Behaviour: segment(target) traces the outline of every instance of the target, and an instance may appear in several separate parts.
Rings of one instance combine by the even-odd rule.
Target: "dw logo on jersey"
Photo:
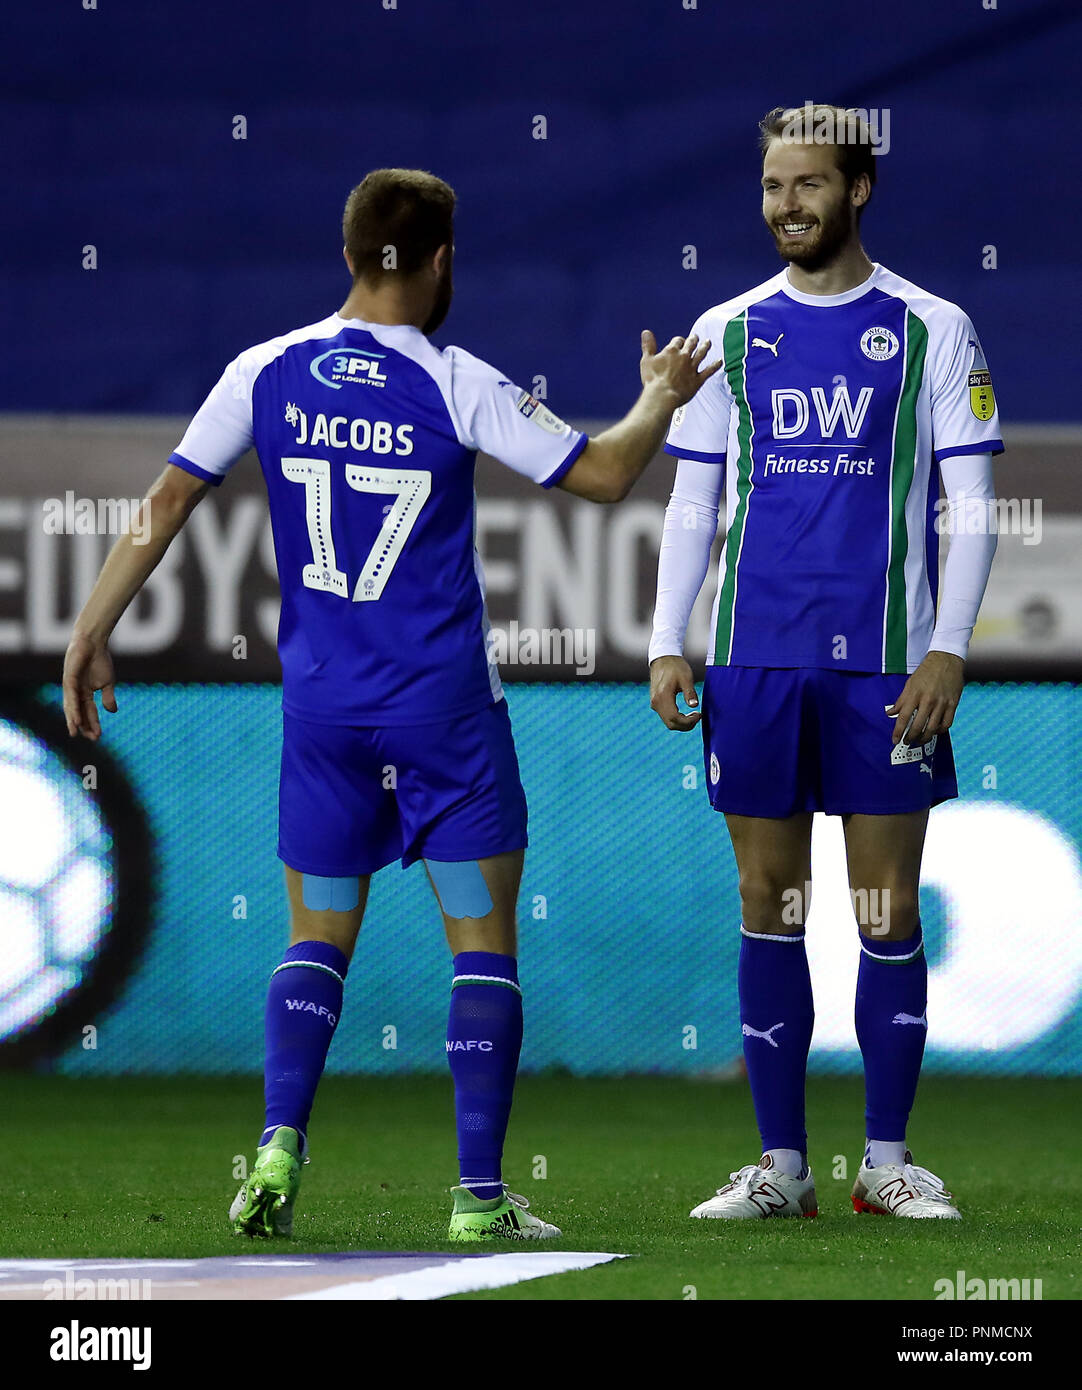
[[[812,387],[809,394],[798,388],[776,388],[771,391],[772,425],[774,438],[778,440],[798,438],[806,432],[814,409],[822,439],[830,440],[839,426],[847,438],[855,441],[859,438],[875,389],[869,386],[861,387],[854,402],[847,386],[835,386],[829,401],[823,387]]]
[[[886,361],[896,355],[900,346],[898,338],[891,330],[881,327],[873,327],[866,331],[860,339],[860,349],[867,358],[874,361]]]
[[[333,389],[340,389],[344,381],[382,388],[388,379],[380,370],[379,365],[386,354],[368,353],[353,349],[335,348],[319,356],[310,363],[310,371],[314,378]]]

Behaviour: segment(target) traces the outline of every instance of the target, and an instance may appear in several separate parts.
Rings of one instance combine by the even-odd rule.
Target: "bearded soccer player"
[[[958,794],[948,730],[962,694],[966,653],[996,546],[991,456],[1002,451],[995,402],[980,342],[965,312],[867,258],[858,228],[876,181],[875,159],[867,127],[854,112],[810,105],[772,111],[761,124],[763,216],[786,268],[771,280],[702,314],[693,332],[711,339],[723,368],[674,419],[665,450],[679,459],[662,542],[650,658],[652,706],[669,729],[687,731],[701,719],[675,703],[699,704],[682,644],[692,606],[706,576],[724,482],[726,518],[701,716],[710,800],[725,815],[738,867],[742,914],[738,988],[744,1054],[763,1153],[690,1215],[723,1218],[817,1215],[817,1198],[807,1159],[805,1073],[813,1025],[813,1001],[804,938],[813,812],[841,815],[854,904],[881,903],[885,911],[861,913],[855,1020],[866,1080],[865,1150],[852,1193],[854,1210],[912,1218],[959,1218],[941,1179],[913,1162],[905,1137],[927,1039],[927,972],[919,913],[919,874],[929,808]],[[938,517],[956,517],[938,602]]]
[[[100,737],[94,691],[116,712],[109,634],[198,502],[254,444],[265,476],[282,598],[278,643],[284,677],[278,852],[284,862],[292,929],[289,946],[270,980],[265,1019],[265,1113],[255,1164],[229,1210],[236,1234],[289,1236],[315,1093],[342,1008],[343,987],[374,872],[395,860],[425,863],[455,962],[446,1047],[454,1085],[460,1173],[450,1224],[451,1240],[536,1239],[560,1235],[502,1183],[501,1160],[523,1030],[514,917],[528,824],[508,713],[489,643],[482,571],[474,544],[474,467],[480,449],[540,484],[598,502],[621,500],[659,448],[675,407],[690,399],[712,370],[699,371],[709,345],[675,338],[659,353],[651,333],[642,333],[641,396],[624,420],[590,440],[470,352],[429,342],[451,306],[454,192],[424,171],[387,169],[373,172],[349,195],[344,218],[345,258],[354,282],[341,311],[239,353],[211,392],[149,494],[150,534],[146,545],[120,538],[78,620],[64,666],[64,701],[69,733]]]

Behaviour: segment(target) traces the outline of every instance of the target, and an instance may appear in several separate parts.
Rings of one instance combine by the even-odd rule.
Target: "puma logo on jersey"
[[[775,1041],[771,1035],[778,1029],[785,1025],[783,1022],[779,1022],[763,1032],[755,1029],[746,1023],[742,1025],[742,1032],[745,1037],[756,1037],[767,1041],[771,1047],[778,1048],[779,1044]]]
[[[751,347],[762,347],[768,350],[777,358],[778,356],[778,346],[785,333],[781,333],[773,344],[759,337],[753,338]]]
[[[920,772],[925,772],[931,777],[933,776],[932,769],[930,765],[922,761],[920,765]]]
[[[898,1012],[891,1021],[895,1024],[905,1025],[909,1024],[927,1027],[926,1013],[920,1017],[917,1017],[905,1012]]]

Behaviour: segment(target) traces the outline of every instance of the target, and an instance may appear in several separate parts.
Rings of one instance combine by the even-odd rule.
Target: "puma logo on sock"
[[[778,1029],[784,1026],[784,1022],[779,1022],[764,1031],[760,1031],[755,1029],[746,1023],[742,1025],[742,1032],[745,1037],[756,1037],[767,1041],[771,1047],[776,1048],[780,1045],[770,1036]]]

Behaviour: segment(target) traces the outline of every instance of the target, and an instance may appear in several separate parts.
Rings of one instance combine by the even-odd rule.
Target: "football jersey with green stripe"
[[[725,467],[726,528],[712,622],[711,665],[822,667],[884,673],[911,673],[924,657],[934,627],[938,576],[938,460],[954,455],[1002,452],[998,415],[987,364],[970,320],[962,310],[877,265],[866,282],[841,295],[815,297],[793,289],[784,271],[764,284],[701,315],[691,331],[712,341],[709,362],[723,355],[724,365],[675,416],[664,448],[669,454]]]

